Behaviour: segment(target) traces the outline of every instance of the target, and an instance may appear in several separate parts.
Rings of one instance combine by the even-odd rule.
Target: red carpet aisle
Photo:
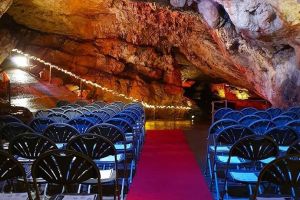
[[[138,167],[136,176],[134,178],[132,186],[128,195],[127,200],[210,200],[212,198],[204,179],[193,155],[186,141],[182,131],[176,130],[170,131],[148,131],[146,141]]]

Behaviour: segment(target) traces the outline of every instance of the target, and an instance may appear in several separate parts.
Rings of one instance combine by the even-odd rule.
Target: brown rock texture
[[[22,29],[29,28],[25,36],[19,39],[18,48],[44,59],[111,88],[153,104],[186,104],[186,100],[183,96],[182,79],[193,79],[195,68],[213,79],[223,79],[231,84],[247,88],[253,92],[268,100],[275,106],[283,107],[289,105],[299,104],[300,100],[300,52],[300,4],[295,0],[262,0],[250,1],[231,0],[171,1],[156,1],[148,2],[124,0],[88,0],[83,2],[78,0],[55,1],[41,0],[15,0],[7,13],[18,23],[23,25]],[[101,93],[105,99],[115,99],[110,95]],[[177,10],[169,7],[182,7],[181,3],[185,9]],[[179,54],[185,59],[177,60]],[[185,64],[183,70],[182,60]]]

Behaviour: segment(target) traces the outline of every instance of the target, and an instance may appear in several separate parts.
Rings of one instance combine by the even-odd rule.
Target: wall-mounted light
[[[29,59],[27,57],[23,56],[13,56],[11,59],[13,63],[14,63],[19,67],[27,67],[31,64],[29,64]]]

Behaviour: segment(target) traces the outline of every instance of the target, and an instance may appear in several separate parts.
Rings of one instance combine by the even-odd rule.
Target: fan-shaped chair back
[[[90,128],[87,132],[87,133],[96,134],[104,137],[111,141],[113,143],[124,142],[126,141],[125,138],[124,134],[121,129],[114,125],[105,123],[103,123],[99,125],[96,125]]]
[[[256,121],[249,125],[249,127],[253,130],[255,134],[262,135],[266,133],[269,129],[276,127],[276,126],[272,121],[264,119],[261,120],[257,121]]]
[[[2,127],[0,131],[0,137],[2,140],[9,141],[11,140],[16,136],[20,134],[27,133],[34,133],[35,131],[33,129],[26,125],[22,123],[12,122],[13,123],[9,123]]]
[[[258,111],[253,114],[259,116],[263,119],[266,119],[271,120],[272,117],[271,116],[268,112],[264,111]]]
[[[298,136],[296,132],[291,128],[286,126],[280,126],[282,127],[277,127],[273,128],[266,132],[266,135],[270,137],[279,145],[288,146],[295,142],[298,138]]]
[[[106,111],[101,109],[101,110],[94,111],[93,113],[95,114],[102,119],[103,122],[108,121],[106,120],[110,119],[111,115],[107,112]]]
[[[241,110],[241,112],[245,115],[251,115],[255,113],[256,111],[257,113],[257,109],[252,107],[248,107]]]
[[[258,180],[255,191],[254,198],[255,199],[256,199],[259,189],[258,189],[261,183],[267,183],[272,184],[277,186],[277,189],[276,194],[281,193],[286,193],[281,191],[283,189],[285,192],[287,188],[289,192],[290,190],[290,196],[291,196],[296,199],[299,199],[300,195],[300,194],[295,194],[295,193],[300,187],[300,155],[289,155],[284,157],[278,158],[273,161],[265,166],[259,175]]]
[[[44,118],[48,116],[49,114],[55,112],[50,109],[47,110],[40,110],[35,113],[34,117],[36,118],[40,118],[40,117]]]
[[[238,122],[243,125],[246,126],[248,126],[254,122],[262,119],[260,116],[256,115],[247,115],[243,117],[238,121]]]
[[[290,155],[295,154],[299,154],[300,156],[300,139],[296,141],[291,145],[290,146],[288,150],[287,149],[287,154]]]
[[[82,115],[83,114],[80,110],[74,109],[67,109],[69,110],[65,110],[64,113],[64,114],[68,116],[70,120],[71,119],[76,118]]]
[[[4,116],[0,116],[0,128],[4,126],[4,125],[12,122],[23,123],[21,120],[11,115],[2,115]]]
[[[57,149],[57,148],[54,142],[49,139],[48,138],[41,135],[30,133],[26,134],[22,134],[17,136],[10,142],[9,146],[9,150],[10,154],[19,156],[20,157],[30,159],[36,159],[38,156],[47,151]]]
[[[290,111],[286,111],[288,112],[284,112],[280,115],[283,116],[288,116],[292,118],[293,120],[297,120],[299,117],[297,113]]]
[[[66,115],[62,113],[58,113],[54,112],[56,113],[52,113],[48,115],[48,118],[52,120],[57,123],[67,123],[65,122],[69,121],[69,117]]]
[[[216,142],[225,145],[232,145],[236,142],[242,138],[247,136],[254,135],[253,131],[250,129],[246,127],[238,125],[232,125],[220,131],[216,138]]]
[[[106,122],[106,123],[114,125],[121,129],[123,133],[133,133],[133,124],[129,124],[131,123],[125,119],[119,118],[112,118],[107,121]]]
[[[275,108],[271,107],[273,108],[269,108],[265,111],[268,112],[271,116],[273,118],[279,116],[282,112],[283,111],[279,108]]]
[[[288,116],[280,115],[282,116],[278,116],[272,119],[272,122],[276,124],[276,126],[283,126],[289,122],[293,121],[293,118],[292,118]]]
[[[230,108],[220,108],[222,109],[218,109],[214,114],[214,122],[218,121],[218,120],[222,119],[225,114],[232,111],[232,109]]]
[[[51,140],[56,143],[66,143],[72,138],[80,134],[75,128],[70,125],[63,123],[56,123],[49,125],[45,130],[43,134],[43,135]]]
[[[216,134],[225,128],[229,127],[230,126],[235,125],[238,123],[234,120],[228,119],[222,119],[224,120],[220,120],[215,122],[211,125],[209,130],[209,134]]]
[[[237,121],[239,121],[243,116],[244,118],[244,114],[242,112],[238,111],[231,111],[227,113],[221,118],[224,119],[231,119]]]
[[[94,125],[93,121],[90,120],[86,118],[77,117],[79,118],[75,118],[68,121],[68,124],[72,126],[76,129],[77,129],[79,133],[82,133],[80,134],[86,133],[86,132],[90,127],[94,126]]]
[[[39,191],[37,183],[37,179],[40,178],[44,179],[48,184],[61,185],[65,192],[68,193],[70,188],[86,181],[90,179],[96,179],[97,192],[100,199],[102,199],[101,182],[100,172],[93,160],[87,156],[81,153],[73,151],[61,150],[53,150],[45,153],[41,155],[33,162],[32,169],[32,176],[34,180],[34,184],[37,192]],[[40,199],[38,192],[37,194],[38,199]]]
[[[42,117],[38,118],[34,118],[30,123],[29,125],[34,131],[39,133],[43,133],[44,131],[50,124],[55,123],[55,121],[51,119],[47,118],[43,118]]]
[[[296,131],[299,136],[300,134],[300,119],[298,120],[294,120],[286,124],[287,126],[291,127]]]
[[[85,118],[93,122],[94,125],[103,123],[103,120],[97,115],[93,113],[88,113],[90,114],[84,114],[81,116],[79,117],[81,118]]]
[[[236,156],[245,159],[245,160],[258,161],[272,157],[277,157],[279,150],[277,144],[270,138],[266,136],[253,135],[251,136],[247,136],[243,138],[238,141],[231,147],[229,155],[232,156]]]
[[[116,156],[116,150],[113,143],[106,138],[99,135],[91,134],[84,134],[86,135],[81,135],[73,138],[73,139],[68,142],[67,146],[67,150],[71,150],[73,151],[80,152],[88,156],[94,160],[103,158],[109,156]]]

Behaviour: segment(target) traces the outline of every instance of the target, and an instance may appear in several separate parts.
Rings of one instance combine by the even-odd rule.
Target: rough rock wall
[[[55,1],[38,0],[32,1],[15,0],[8,12],[16,22],[32,29],[50,34],[41,36],[33,31],[30,37],[45,38],[63,38],[63,45],[56,46],[41,39],[39,43],[28,40],[21,40],[19,46],[37,53],[46,52],[44,56],[86,76],[95,75],[94,69],[111,81],[121,77],[127,81],[138,80],[139,90],[137,97],[158,103],[163,96],[164,103],[186,101],[182,96],[182,92],[180,76],[180,69],[173,53],[175,49],[185,56],[189,62],[207,75],[216,78],[221,78],[233,84],[247,88],[270,101],[276,106],[284,106],[300,103],[299,87],[300,83],[299,66],[299,4],[294,0],[281,1],[261,0],[252,1],[224,0],[213,1],[207,0],[196,1],[199,12],[169,9],[165,4],[147,2],[123,0],[108,1],[88,0],[83,3],[79,0]],[[185,1],[185,6],[195,5],[195,1]],[[75,47],[85,49],[76,53]],[[76,44],[66,47],[64,45],[72,42]],[[173,92],[175,96],[169,99],[168,95]],[[150,90],[152,84],[160,86]],[[130,94],[130,87],[124,87]],[[64,36],[52,36],[53,33]],[[156,99],[151,97],[155,93]],[[40,48],[35,51],[35,46]],[[105,78],[99,78],[101,82]]]

